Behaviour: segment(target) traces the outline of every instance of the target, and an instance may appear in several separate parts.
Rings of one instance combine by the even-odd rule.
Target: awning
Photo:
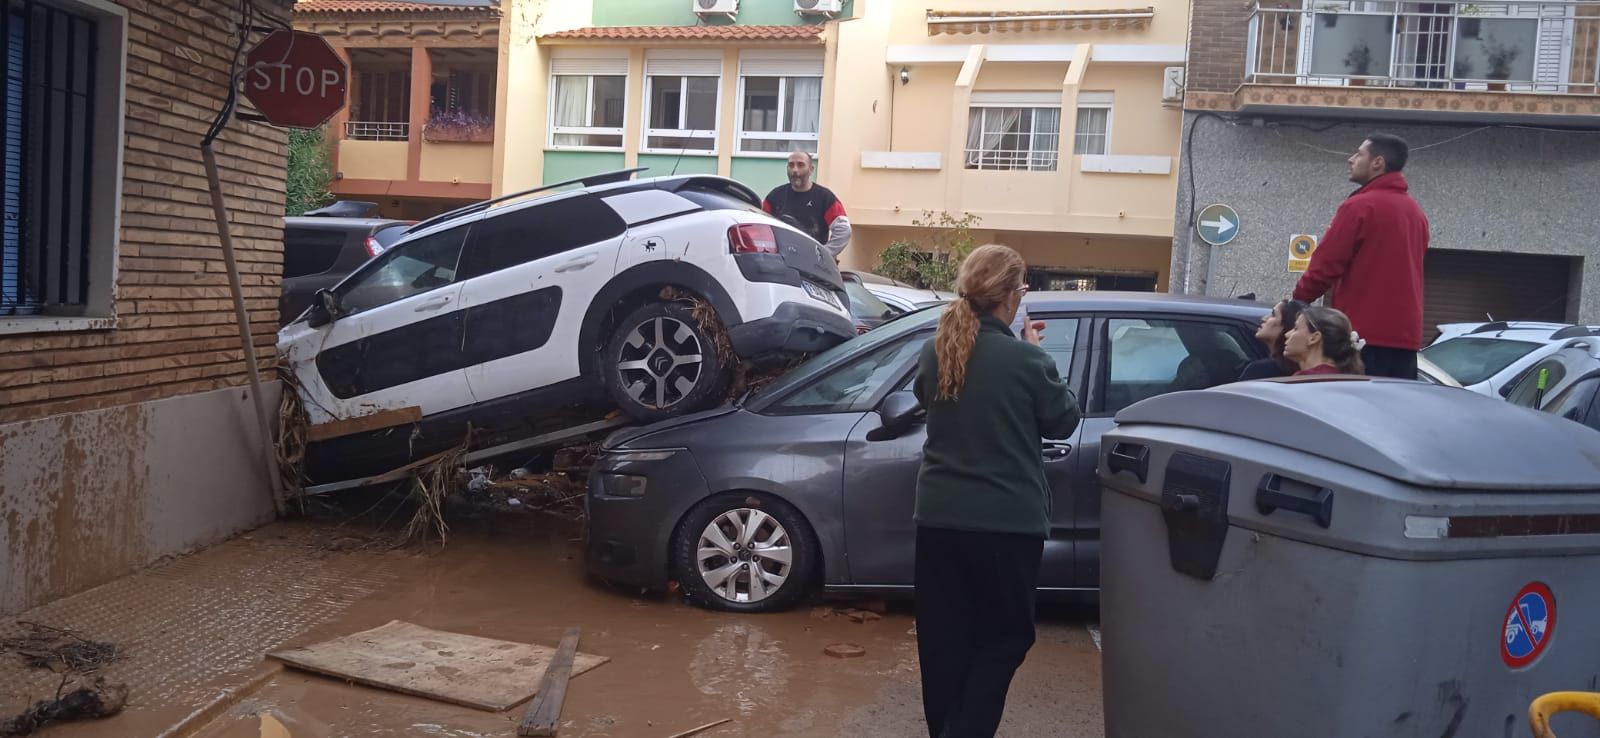
[[[1030,32],[1035,31],[1135,29],[1147,28],[1154,15],[1154,7],[1134,9],[1102,9],[1047,11],[927,11],[926,20],[929,35],[953,34]]]

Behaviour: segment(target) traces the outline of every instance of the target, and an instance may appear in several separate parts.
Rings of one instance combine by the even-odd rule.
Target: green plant
[[[981,220],[979,216],[969,213],[956,217],[946,212],[925,211],[922,218],[913,220],[912,225],[928,232],[926,239],[893,241],[880,255],[876,271],[881,275],[927,289],[952,290],[961,261],[978,245],[972,230]]]
[[[1364,41],[1359,41],[1351,50],[1344,59],[1345,66],[1357,76],[1364,76],[1369,73],[1372,60],[1370,46]]]
[[[1520,48],[1501,43],[1491,34],[1482,41],[1483,49],[1489,65],[1488,79],[1497,80],[1504,80],[1509,79],[1511,72],[1511,65],[1520,55]]]
[[[324,128],[308,130],[292,129],[289,134],[288,156],[286,178],[286,216],[296,216],[320,206],[333,197],[327,188],[332,179],[331,162],[324,138]]]

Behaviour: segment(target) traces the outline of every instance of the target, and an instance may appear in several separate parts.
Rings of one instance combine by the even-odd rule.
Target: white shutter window
[[[740,75],[745,76],[763,76],[778,77],[823,76],[824,60],[821,54],[813,51],[797,50],[764,50],[742,52],[740,59]]]
[[[592,56],[561,55],[559,51],[552,59],[552,73],[556,75],[576,75],[593,76],[628,75],[628,60],[626,56]]]
[[[972,93],[970,101],[972,105],[1016,107],[1060,107],[1062,102],[1062,92],[1058,91],[976,91]]]
[[[721,77],[723,60],[719,57],[685,57],[674,55],[665,55],[657,53],[646,57],[645,75],[658,76],[710,76]]]

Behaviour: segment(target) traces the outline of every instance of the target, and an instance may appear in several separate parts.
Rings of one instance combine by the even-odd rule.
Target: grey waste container
[[[1341,380],[1245,383],[1153,398],[1124,409],[1102,441],[1102,627],[1105,720],[1107,738],[1417,738],[1526,736],[1528,703],[1549,690],[1600,690],[1600,433],[1572,422],[1462,390],[1398,380]],[[1585,717],[1556,725],[1561,737],[1600,736],[1600,727]]]

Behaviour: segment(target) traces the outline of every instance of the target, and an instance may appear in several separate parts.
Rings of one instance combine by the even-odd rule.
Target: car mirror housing
[[[307,314],[307,322],[310,327],[317,328],[334,321],[338,314],[338,298],[330,289],[321,289],[316,292],[314,301]]]
[[[903,435],[925,419],[925,412],[919,400],[909,391],[898,391],[888,396],[884,401],[879,411],[884,429],[891,437]]]

